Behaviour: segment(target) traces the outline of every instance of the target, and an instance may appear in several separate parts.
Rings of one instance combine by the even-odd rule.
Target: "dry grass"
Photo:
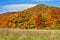
[[[60,30],[27,30],[23,29],[25,30],[15,29],[0,29],[0,40],[60,40]]]

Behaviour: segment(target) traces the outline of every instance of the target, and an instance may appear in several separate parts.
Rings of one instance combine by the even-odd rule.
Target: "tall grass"
[[[23,29],[25,30],[15,29],[0,29],[0,40],[60,40],[60,30],[27,30]]]

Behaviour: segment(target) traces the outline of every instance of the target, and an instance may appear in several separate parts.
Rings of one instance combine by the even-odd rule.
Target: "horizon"
[[[24,10],[35,6],[39,4],[44,4],[49,6],[60,7],[60,0],[35,0],[29,1],[31,0],[24,0],[26,1],[22,0],[1,0],[0,3],[0,14],[8,12],[16,12]]]
[[[17,12],[21,11],[26,10],[35,6],[40,5],[41,5],[41,4],[34,4],[30,7],[28,7],[24,9],[21,10],[21,9],[17,11],[10,11],[11,12]],[[16,5],[26,5],[27,6],[27,4],[18,4]],[[50,6],[52,5],[50,5],[42,4],[43,5]],[[9,11],[7,12],[2,12],[4,13],[8,13]],[[53,7],[57,7],[58,6],[51,6]],[[10,5],[6,6],[4,7],[10,7],[8,6]],[[32,5],[30,4],[28,4],[28,5]],[[59,6],[58,8],[60,8]],[[2,14],[1,12],[0,14]]]

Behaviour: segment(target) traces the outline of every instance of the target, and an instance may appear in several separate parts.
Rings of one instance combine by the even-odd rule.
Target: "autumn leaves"
[[[60,26],[60,8],[50,7],[43,5],[45,6],[41,5],[38,5],[40,6],[36,6],[32,8],[19,12],[17,12],[8,16],[4,18],[0,18],[0,28],[7,28],[5,27],[10,28],[14,28],[27,29],[46,29],[44,28],[54,29],[58,28],[59,30]]]

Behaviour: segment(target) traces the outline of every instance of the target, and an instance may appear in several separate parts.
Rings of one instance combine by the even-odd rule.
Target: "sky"
[[[9,12],[20,11],[30,8],[39,4],[45,4],[51,6],[53,6],[60,7],[60,0],[0,0],[0,15],[2,13]]]

